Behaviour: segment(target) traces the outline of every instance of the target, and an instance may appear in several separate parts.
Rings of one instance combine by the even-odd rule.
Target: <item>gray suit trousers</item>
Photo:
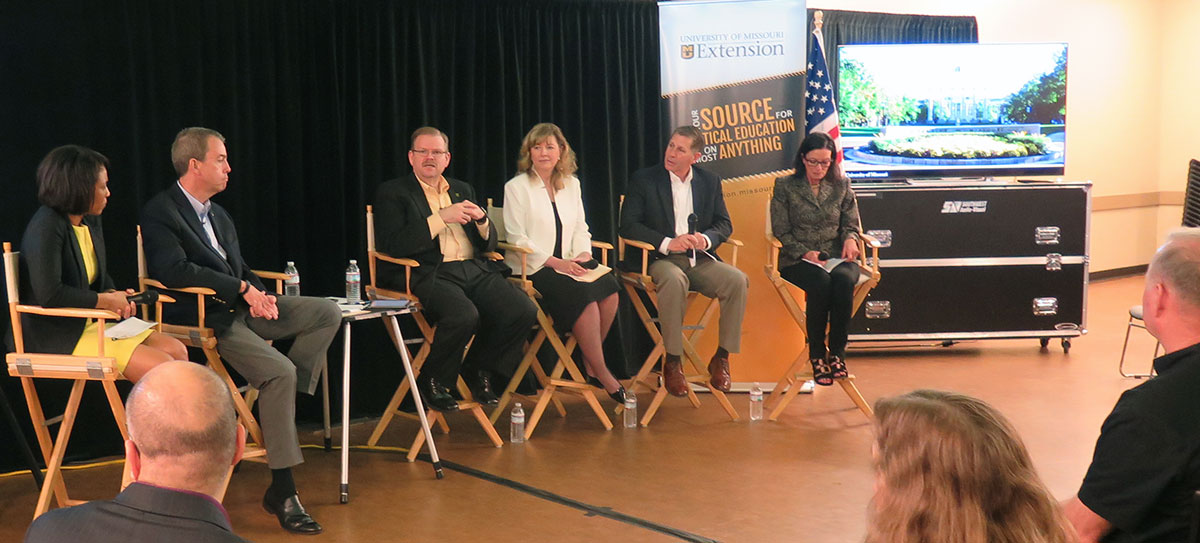
[[[259,391],[259,420],[262,428],[270,469],[289,468],[303,462],[295,424],[295,396],[298,391],[312,395],[326,363],[326,352],[341,324],[341,312],[334,302],[320,298],[279,296],[276,300],[280,318],[273,320],[251,317],[247,309],[239,308],[230,328],[218,335],[217,349],[222,358]],[[268,344],[267,340],[290,339],[295,339],[286,356]]]
[[[657,294],[660,326],[666,352],[671,355],[683,356],[683,336],[682,325],[685,312],[688,291],[693,290],[711,298],[718,298],[720,306],[719,329],[719,346],[732,353],[740,352],[741,329],[746,303],[748,279],[745,273],[735,267],[715,260],[704,254],[697,254],[697,265],[692,267],[686,254],[673,254],[656,260],[648,266],[648,272],[653,280]]]

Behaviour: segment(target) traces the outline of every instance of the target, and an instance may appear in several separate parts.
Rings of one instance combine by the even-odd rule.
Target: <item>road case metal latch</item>
[[[1056,315],[1058,310],[1058,300],[1054,297],[1033,298],[1032,307],[1032,311],[1035,316],[1039,316]]]
[[[891,305],[890,301],[867,301],[865,304],[865,316],[869,319],[886,319],[891,317]]]
[[[1040,226],[1035,228],[1035,243],[1039,245],[1056,245],[1060,243],[1061,233],[1060,227],[1054,226]]]

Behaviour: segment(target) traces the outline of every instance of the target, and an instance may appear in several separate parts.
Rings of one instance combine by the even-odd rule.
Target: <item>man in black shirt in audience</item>
[[[1083,542],[1188,542],[1193,493],[1200,488],[1200,227],[1173,231],[1149,264],[1143,298],[1145,327],[1162,343],[1166,353],[1153,362],[1158,376],[1124,393],[1102,426],[1092,462],[1077,496],[1064,503],[1064,512]]]

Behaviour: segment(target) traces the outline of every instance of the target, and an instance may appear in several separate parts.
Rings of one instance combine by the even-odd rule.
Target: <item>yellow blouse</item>
[[[95,250],[89,228],[85,225],[76,226],[71,225],[76,237],[81,251],[85,268],[88,284],[93,283],[96,278],[98,265]]]

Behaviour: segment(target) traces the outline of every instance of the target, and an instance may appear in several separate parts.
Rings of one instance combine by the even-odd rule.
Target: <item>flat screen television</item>
[[[1065,164],[1067,43],[1015,43],[1011,44],[931,44],[845,45],[839,47],[838,71],[838,110],[846,175],[856,181],[960,177],[1063,175]]]

